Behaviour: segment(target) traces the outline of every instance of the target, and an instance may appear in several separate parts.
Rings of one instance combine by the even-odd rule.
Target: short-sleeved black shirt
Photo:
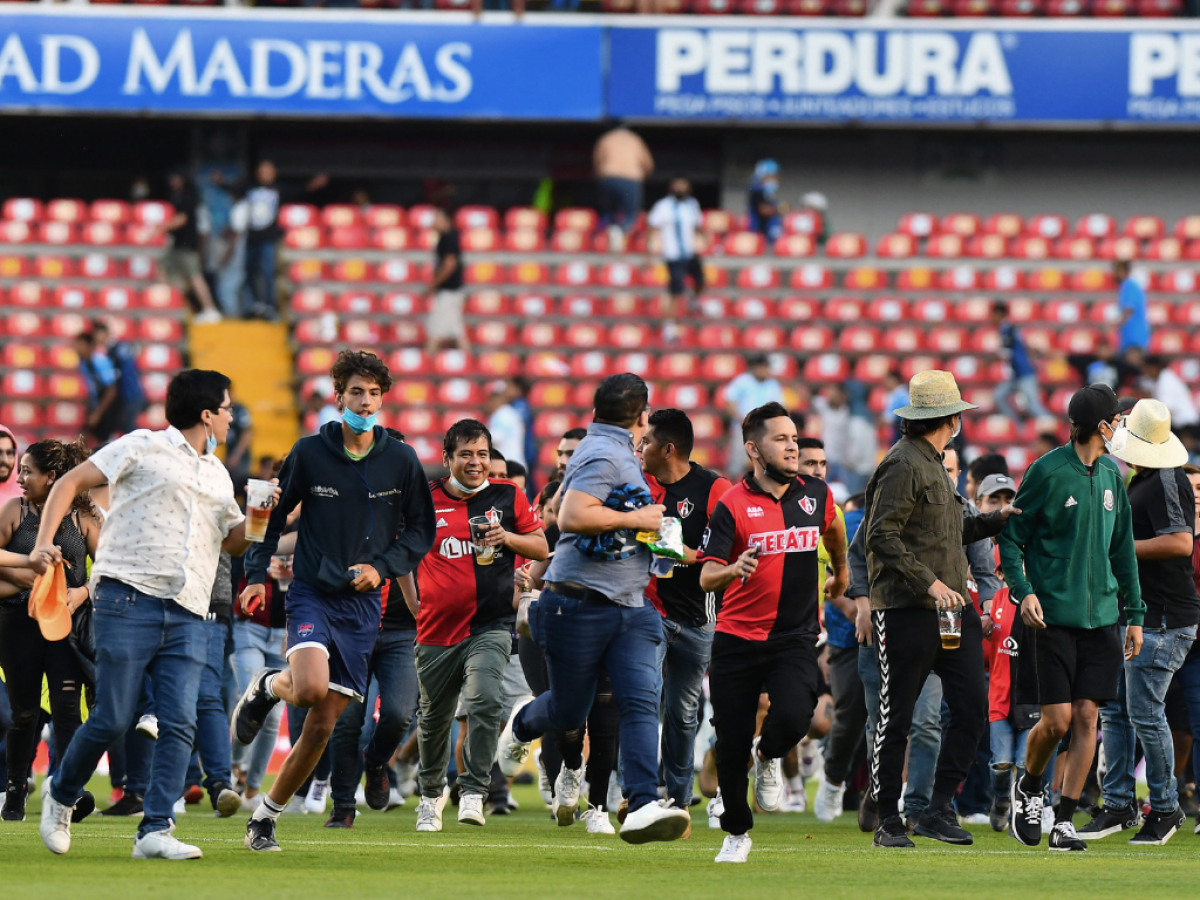
[[[170,200],[177,212],[186,214],[187,222],[171,233],[174,248],[181,249],[195,250],[199,247],[198,226],[197,220],[199,201],[197,190],[188,182],[180,192],[172,192]]]
[[[452,228],[440,236],[435,248],[436,263],[435,268],[435,273],[440,269],[443,262],[448,256],[455,256],[459,264],[456,269],[440,287],[441,290],[457,291],[463,287],[463,263],[461,251],[460,236],[457,229]]]
[[[1137,473],[1129,485],[1128,490],[1132,511],[1132,527],[1135,540],[1148,540],[1161,535],[1184,532],[1194,537],[1195,515],[1195,499],[1190,482],[1181,468],[1171,469],[1146,469]],[[1142,595],[1147,607],[1144,624],[1148,628],[1161,627],[1164,617],[1168,628],[1182,628],[1200,623],[1200,601],[1193,578],[1192,557],[1188,556],[1165,560],[1138,559],[1138,569]]]

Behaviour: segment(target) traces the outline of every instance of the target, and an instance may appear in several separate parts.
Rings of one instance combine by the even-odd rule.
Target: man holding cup
[[[972,835],[960,827],[951,802],[971,766],[987,719],[981,618],[967,597],[968,563],[962,546],[998,534],[1014,508],[964,519],[963,504],[943,465],[943,451],[961,429],[963,412],[977,407],[963,401],[951,373],[925,370],[910,381],[910,404],[894,412],[902,421],[902,438],[888,453],[866,487],[864,522],[873,630],[880,678],[879,714],[870,771],[870,792],[878,804],[880,821],[873,840],[876,847],[913,848],[898,810],[909,732],[918,697],[931,671],[940,675],[951,720],[944,731],[930,805],[913,825],[917,835],[954,844],[972,844]],[[942,637],[938,611],[960,611],[959,646],[952,649]]]
[[[273,708],[281,699],[309,711],[301,733],[263,802],[247,825],[246,848],[256,851],[278,851],[274,822],[316,766],[340,715],[352,698],[362,702],[368,689],[370,658],[377,640],[382,612],[382,580],[410,574],[432,546],[435,528],[433,503],[421,463],[410,446],[394,439],[376,422],[383,396],[393,385],[388,369],[374,353],[347,350],[340,353],[330,371],[343,421],[326,424],[318,434],[300,439],[281,468],[282,499],[271,515],[264,540],[247,555],[247,586],[240,598],[243,609],[250,613],[263,600],[268,567],[290,513],[303,501],[294,559],[294,579],[286,596],[288,669],[261,669],[252,679],[234,712],[233,735],[244,746],[256,737]]]
[[[550,553],[540,520],[522,491],[511,481],[488,478],[492,435],[480,421],[465,418],[451,426],[444,439],[443,462],[451,475],[431,484],[437,518],[435,545],[417,569],[417,587],[420,603],[417,618],[416,662],[420,688],[419,746],[420,754],[420,804],[417,811],[417,832],[440,832],[445,802],[450,730],[461,695],[466,727],[458,820],[462,824],[485,825],[483,806],[488,794],[503,710],[505,670],[511,659],[515,613],[513,605],[515,557],[544,561]]]

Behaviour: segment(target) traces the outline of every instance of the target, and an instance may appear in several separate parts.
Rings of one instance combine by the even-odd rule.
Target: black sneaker
[[[367,806],[375,810],[385,810],[389,801],[390,787],[388,773],[386,765],[373,766],[367,765],[365,771],[366,778],[364,791]]]
[[[94,795],[85,789],[73,809],[71,819],[73,824],[81,822],[94,812],[96,808],[96,803]]]
[[[26,817],[26,803],[29,789],[27,783],[17,784],[8,784],[3,806],[0,812],[0,820],[7,821],[23,822]]]
[[[973,836],[959,825],[957,817],[952,807],[948,804],[940,808],[927,808],[915,822],[913,831],[916,835],[956,845],[973,845]]]
[[[325,828],[352,829],[356,815],[356,809],[352,808],[340,809],[335,807],[332,812],[329,818],[324,825]]]
[[[1088,850],[1087,845],[1078,835],[1072,822],[1066,821],[1058,821],[1054,825],[1049,838],[1049,849],[1053,851],[1074,852],[1082,852]]]
[[[143,797],[127,789],[122,797],[114,804],[99,813],[103,816],[143,816]]]
[[[281,848],[275,838],[275,820],[268,818],[257,819],[252,817],[247,823],[246,834],[244,842],[246,848],[256,852],[279,852]]]
[[[881,822],[874,832],[873,846],[883,848],[914,848],[915,845],[908,836],[905,824],[898,814],[888,817]]]
[[[1160,813],[1152,810],[1145,818],[1145,822],[1139,833],[1129,840],[1129,844],[1147,846],[1161,846],[1166,844],[1169,840],[1186,822],[1186,817],[1182,809],[1178,805],[1174,810],[1168,813]]]
[[[864,796],[858,811],[858,826],[861,833],[872,833],[879,827],[879,813],[877,801],[872,798],[868,791]]]
[[[1008,828],[1011,805],[1010,799],[1006,797],[995,796],[993,800],[989,813],[989,824],[995,832],[1003,832]]]
[[[1141,822],[1140,811],[1135,807],[1115,807],[1111,808],[1106,806],[1099,811],[1083,828],[1078,831],[1079,836],[1087,840],[1098,840],[1122,831],[1136,828]]]
[[[1034,793],[1028,793],[1021,788],[1021,778],[1013,777],[1012,782],[1010,800],[1011,811],[1010,834],[1021,843],[1027,846],[1039,846],[1042,834],[1042,815],[1044,804],[1044,795],[1040,790]]]
[[[265,686],[267,678],[278,673],[279,669],[262,668],[255,674],[235,709],[233,717],[232,737],[239,745],[246,746],[251,744],[262,728],[267,717],[279,699],[268,693]]]

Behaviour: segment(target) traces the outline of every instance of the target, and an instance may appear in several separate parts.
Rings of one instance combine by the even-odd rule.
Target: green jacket
[[[1028,469],[1013,503],[1023,514],[1011,518],[999,539],[1001,563],[1014,602],[1020,603],[1030,593],[1037,595],[1047,625],[1098,629],[1118,623],[1122,603],[1128,625],[1142,625],[1145,609],[1140,588],[1128,494],[1115,463],[1102,456],[1089,472],[1070,443],[1045,454]]]

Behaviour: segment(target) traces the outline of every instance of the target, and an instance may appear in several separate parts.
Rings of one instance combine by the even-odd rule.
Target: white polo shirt
[[[199,455],[175,427],[160,431],[136,430],[99,450],[89,458],[109,480],[110,504],[99,542],[92,576],[116,579],[146,594],[174,601],[195,615],[207,616],[223,539],[245,518],[235,500],[233,485],[226,468],[214,454]]]

